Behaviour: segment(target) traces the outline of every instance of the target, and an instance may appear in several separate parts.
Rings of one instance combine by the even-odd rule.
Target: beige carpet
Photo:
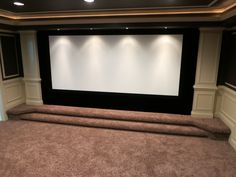
[[[21,120],[17,121],[0,122],[0,177],[236,177],[236,153],[230,145],[225,141],[217,141],[206,138],[199,138],[180,136],[173,136],[134,132],[93,128],[87,128],[78,126],[64,125],[26,121]]]

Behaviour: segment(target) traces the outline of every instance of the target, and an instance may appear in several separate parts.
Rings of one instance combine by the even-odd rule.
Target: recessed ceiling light
[[[90,3],[94,2],[94,0],[83,0],[86,2]]]
[[[168,27],[164,27],[164,29],[168,29]]]
[[[128,30],[130,28],[127,27],[124,29]]]
[[[24,6],[24,3],[20,2],[14,2],[13,4],[16,6]]]

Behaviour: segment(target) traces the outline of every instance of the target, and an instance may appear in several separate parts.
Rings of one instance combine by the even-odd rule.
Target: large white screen
[[[148,94],[178,96],[181,64],[182,48],[183,35],[98,35],[76,36],[49,36],[52,83],[53,89],[88,91],[114,92],[123,93]]]

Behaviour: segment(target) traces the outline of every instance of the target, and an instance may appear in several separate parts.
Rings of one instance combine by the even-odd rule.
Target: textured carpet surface
[[[236,153],[230,145],[225,141],[217,141],[205,138],[198,138],[190,137],[161,135],[145,133],[89,128],[77,126],[54,124],[26,121],[21,120],[17,121],[12,120],[0,123],[0,176],[3,177],[236,177]]]
[[[74,107],[65,106],[45,105],[37,106],[21,105],[8,111],[8,115],[17,117],[22,114],[39,113],[71,116],[88,117],[105,119],[120,120],[140,122],[159,123],[194,126],[204,130],[209,131],[213,133],[219,133],[228,135],[230,134],[230,130],[221,120],[217,119],[199,119],[184,115],[169,114],[157,113],[146,112],[128,111],[117,110],[103,109],[88,108]]]
[[[161,133],[179,135],[194,136],[207,137],[211,137],[211,134],[203,130],[199,129],[195,127],[187,126],[181,126],[166,124],[157,124],[151,123],[135,122],[125,121],[111,120],[92,118],[79,117],[67,116],[56,115],[48,114],[32,113],[30,114],[26,114],[18,116],[23,120],[27,120],[44,122],[53,123],[65,124],[74,125],[85,126],[89,127],[106,128],[120,130],[141,131],[139,132]]]

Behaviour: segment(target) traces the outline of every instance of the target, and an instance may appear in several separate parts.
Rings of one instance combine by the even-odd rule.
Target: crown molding
[[[217,14],[219,15],[225,13],[230,10],[236,7],[236,2],[229,4],[222,7],[212,8],[191,8],[182,10],[178,9],[169,10],[165,9],[128,9],[112,10],[108,10],[86,11],[66,11],[44,12],[37,12],[31,13],[33,12],[21,13],[15,13],[4,10],[0,10],[0,17],[13,20],[29,20],[48,19],[55,18],[53,19],[64,18],[74,18],[95,17],[106,17],[137,16],[147,16],[168,15],[184,15],[205,14]]]
[[[202,8],[179,10],[170,10],[140,9],[113,10],[99,11],[69,11],[34,13],[14,13],[4,10],[0,10],[0,24],[4,24],[16,26],[41,25],[55,25],[62,24],[60,25],[70,24],[109,23],[123,23],[160,22],[221,22],[230,18],[236,15],[236,2],[232,3],[224,3],[222,6],[213,8],[214,7],[206,8],[207,9]]]

